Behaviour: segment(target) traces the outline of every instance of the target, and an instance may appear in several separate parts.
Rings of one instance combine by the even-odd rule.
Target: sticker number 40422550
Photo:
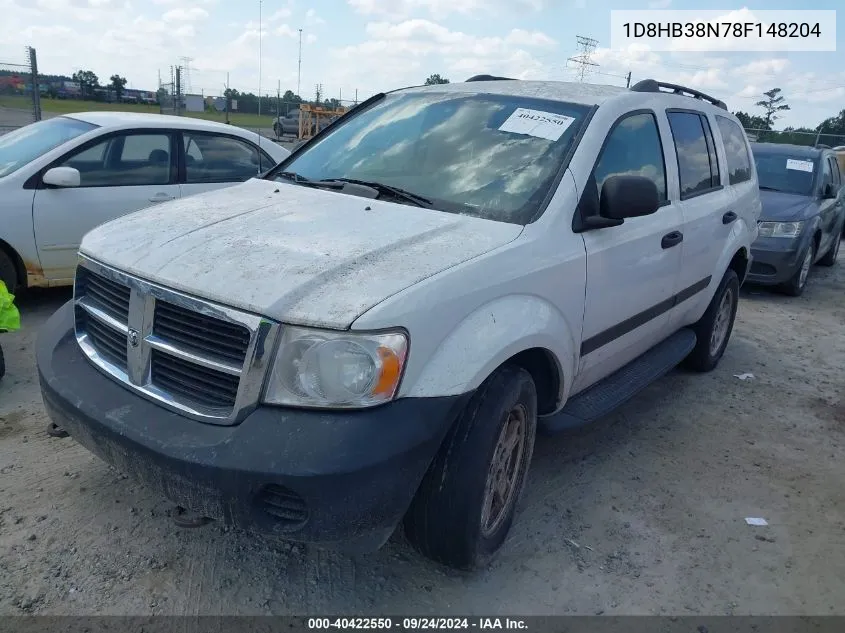
[[[793,159],[787,159],[786,165],[786,169],[790,170],[794,170],[807,172],[812,173],[813,171],[813,163],[812,161]]]
[[[499,127],[500,131],[531,136],[553,141],[557,141],[574,121],[574,117],[524,108],[517,108],[505,122]]]

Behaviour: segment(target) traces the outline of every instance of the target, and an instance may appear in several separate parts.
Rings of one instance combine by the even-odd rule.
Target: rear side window
[[[708,142],[705,130],[709,133],[709,126],[700,114],[688,112],[667,112],[677,156],[682,200],[708,191],[718,186],[718,164],[711,136]]]
[[[841,175],[838,164],[835,158],[829,157],[828,159],[830,166],[832,177],[832,182],[838,189],[841,185]]]
[[[729,184],[733,185],[750,180],[751,176],[751,166],[748,149],[742,129],[732,120],[717,115],[716,120],[722,137],[727,158],[727,166],[729,178]]]

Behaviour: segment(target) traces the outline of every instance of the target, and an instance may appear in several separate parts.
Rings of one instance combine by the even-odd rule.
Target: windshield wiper
[[[317,184],[307,178],[298,174],[294,172],[288,171],[283,171],[274,175],[274,178],[283,178],[287,180],[290,180],[299,184],[310,184],[312,185]]]
[[[316,184],[321,184],[329,185],[334,182],[342,182],[370,187],[381,194],[388,195],[401,199],[421,207],[431,207],[434,203],[427,198],[394,186],[374,181],[369,181],[346,178],[334,178],[316,181]]]
[[[767,186],[759,185],[759,189],[761,190],[772,191],[782,191],[782,190],[772,187]]]

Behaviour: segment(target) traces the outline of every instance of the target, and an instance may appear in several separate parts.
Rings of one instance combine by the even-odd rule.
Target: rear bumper
[[[84,357],[73,335],[71,304],[66,304],[47,322],[38,339],[36,354],[43,398],[50,417],[81,444],[107,462],[181,506],[238,527],[354,551],[375,549],[387,540],[408,507],[423,476],[448,429],[469,395],[445,398],[405,399],[371,410],[341,413],[259,407],[237,426],[219,426],[200,423],[154,404],[101,373]]]

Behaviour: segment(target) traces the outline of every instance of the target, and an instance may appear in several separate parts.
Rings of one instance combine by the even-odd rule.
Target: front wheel
[[[825,255],[819,261],[820,265],[828,267],[834,266],[837,260],[839,252],[841,239],[838,234],[833,237],[833,243]]]
[[[715,368],[723,355],[731,335],[738,306],[739,288],[738,276],[733,269],[728,269],[704,315],[693,327],[697,337],[697,344],[685,361],[685,365],[692,370],[702,372],[710,371]]]
[[[529,373],[517,366],[504,366],[495,371],[477,391],[449,433],[425,477],[404,519],[405,533],[410,542],[425,556],[452,567],[472,570],[484,565],[503,543],[511,527],[533,452],[537,423],[537,397],[535,385]]]
[[[796,297],[801,295],[805,289],[811,268],[815,259],[816,251],[816,247],[815,243],[811,243],[803,257],[802,262],[790,280],[781,286],[781,289],[785,294]]]

